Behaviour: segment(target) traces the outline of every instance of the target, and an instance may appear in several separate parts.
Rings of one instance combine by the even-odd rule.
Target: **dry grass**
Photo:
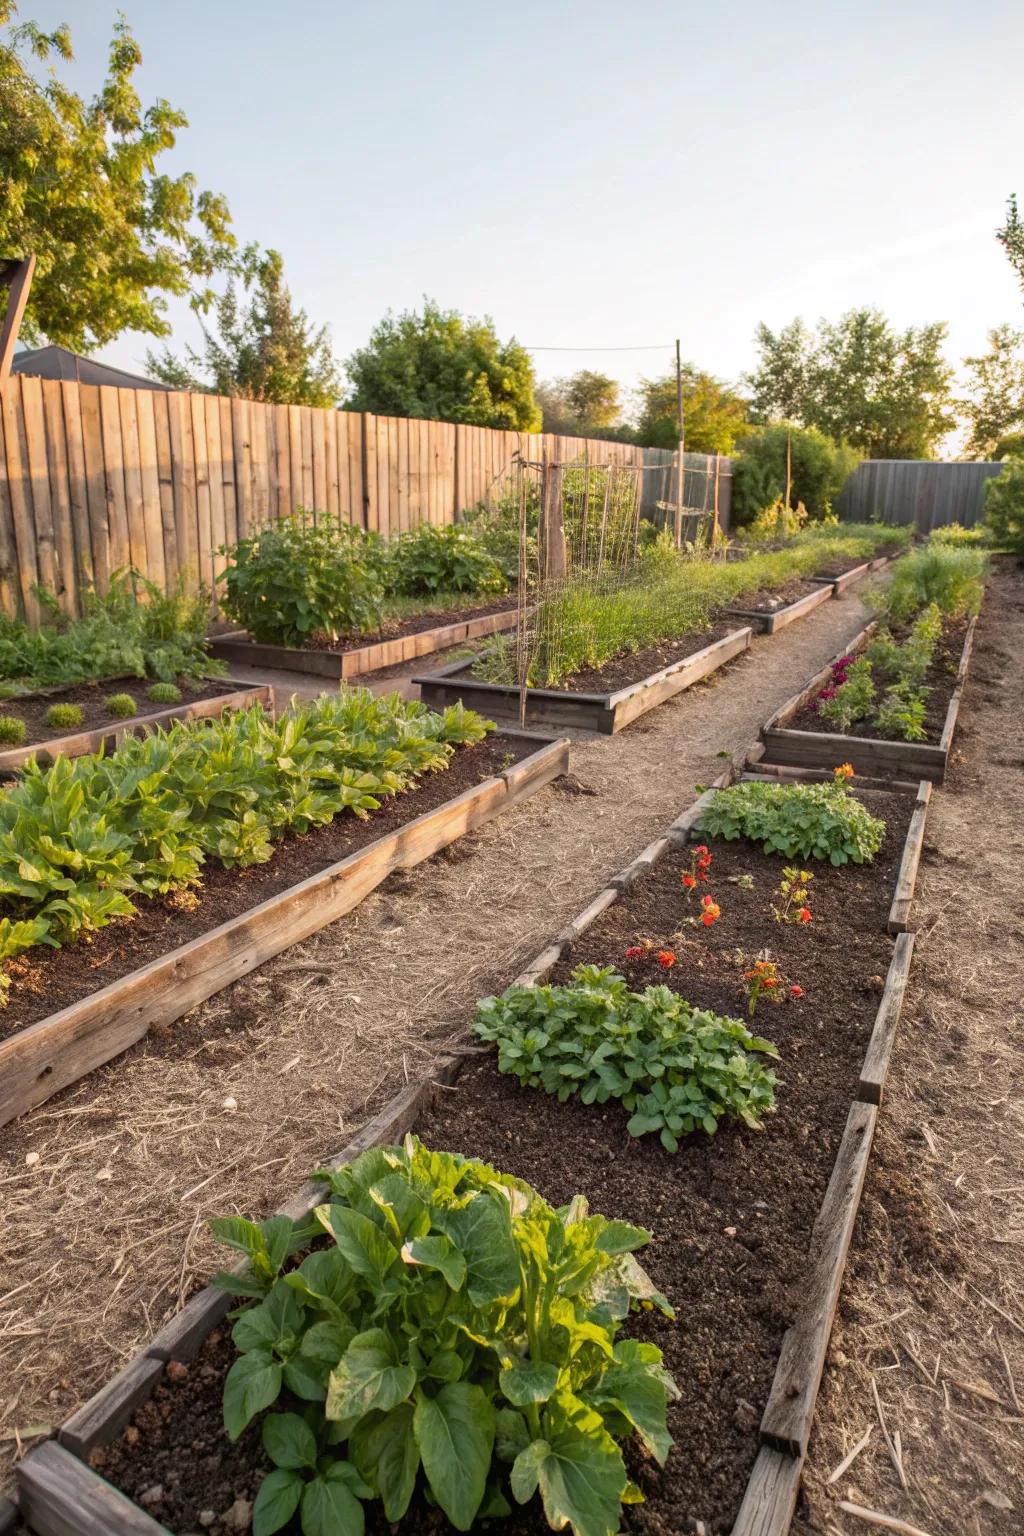
[[[1019,658],[1024,652],[1024,582],[1008,573],[998,577],[982,617],[952,781],[933,798],[919,898],[920,929],[912,981],[850,1261],[812,1446],[799,1531],[858,1536],[872,1527],[838,1502],[863,1506],[936,1536],[999,1536],[1024,1529],[1024,1056],[1021,1049],[1024,907],[1020,875],[1024,854],[1024,712],[1019,686]],[[849,1468],[834,1478],[836,1469],[871,1425],[874,1433]]]
[[[466,1021],[476,997],[502,985],[693,797],[694,785],[720,772],[719,754],[747,747],[764,716],[851,638],[865,620],[858,600],[823,605],[807,620],[762,643],[709,684],[682,695],[619,736],[583,742],[574,750],[573,773],[593,794],[551,787],[415,872],[395,877],[350,916],[284,955],[0,1133],[0,1453],[9,1467],[34,1426],[58,1424],[150,1335],[218,1261],[204,1222],[216,1212],[267,1213],[409,1076],[422,1072]]]

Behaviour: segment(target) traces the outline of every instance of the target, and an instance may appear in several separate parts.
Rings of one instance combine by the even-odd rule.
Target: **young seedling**
[[[130,694],[122,692],[108,697],[105,701],[105,707],[108,713],[118,719],[129,719],[137,713],[137,707],[135,701]]]
[[[772,911],[776,921],[780,923],[805,924],[813,921],[809,905],[809,885],[814,877],[810,872],[787,865],[783,871],[783,877],[774,894],[776,899],[772,903]]]
[[[24,721],[17,717],[5,715],[0,715],[0,743],[13,746],[23,745],[27,738],[27,729]]]
[[[82,707],[73,703],[66,702],[53,704],[47,711],[45,718],[47,726],[52,729],[69,730],[80,727],[84,720],[84,711]]]
[[[175,684],[168,682],[156,682],[147,691],[147,698],[154,703],[169,705],[174,705],[180,702],[182,696],[181,691]]]

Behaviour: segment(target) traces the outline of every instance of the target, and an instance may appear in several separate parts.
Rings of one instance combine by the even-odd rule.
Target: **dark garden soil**
[[[928,744],[937,744],[942,734],[949,704],[954,691],[968,625],[966,620],[946,621],[925,681],[927,687],[925,725]],[[787,723],[785,728],[829,734],[839,734],[838,727],[823,717],[812,701]],[[847,735],[851,739],[891,740],[895,738],[882,732],[867,719],[855,721]],[[877,688],[876,703],[881,701],[882,688]],[[905,635],[897,634],[896,639],[904,639]]]
[[[763,591],[748,592],[741,594],[730,603],[730,609],[745,612],[756,612],[772,614],[796,602],[801,598],[821,590],[821,583],[795,578],[769,592]]]
[[[150,715],[175,706],[150,700],[146,693],[153,685],[153,679],[119,678],[79,684],[66,688],[25,695],[0,703],[0,713],[22,719],[27,727],[27,744],[45,743],[64,736],[106,727],[112,729],[123,722],[106,710],[105,701],[114,694],[127,693],[136,701],[138,716]],[[239,690],[237,683],[215,680],[206,683],[180,684],[182,706],[196,700],[213,698]],[[46,722],[47,711],[55,704],[78,704],[85,712],[82,725],[52,729]]]
[[[834,579],[854,569],[864,565],[873,559],[883,557],[881,551],[874,555],[863,555],[840,557],[824,563],[815,573],[817,576]]]
[[[304,835],[290,835],[275,844],[272,860],[237,871],[211,862],[206,868],[203,884],[193,892],[151,900],[139,900],[137,916],[116,921],[86,940],[56,950],[38,945],[7,965],[13,979],[9,1005],[0,1014],[0,1039],[85,997],[353,853],[492,776],[536,750],[538,743],[494,733],[482,742],[457,749],[446,770],[425,775],[416,788],[383,802],[379,810],[363,820],[347,814]]]
[[[780,1047],[778,1107],[761,1133],[726,1126],[714,1139],[693,1136],[672,1156],[652,1138],[630,1139],[619,1107],[564,1104],[496,1073],[492,1056],[473,1061],[416,1128],[425,1143],[477,1156],[530,1181],[555,1205],[583,1192],[597,1212],[643,1224],[656,1235],[640,1259],[678,1312],[674,1322],[646,1312],[632,1318],[629,1331],[658,1343],[683,1395],[668,1417],[676,1445],[663,1471],[631,1445],[626,1459],[648,1502],[624,1508],[623,1527],[653,1536],[682,1536],[693,1517],[722,1534],[732,1525],[758,1449],[758,1427],[784,1333],[799,1306],[811,1234],[846,1120],[892,951],[884,928],[913,801],[893,794],[865,794],[870,810],[888,821],[884,846],[871,867],[814,865],[810,925],[778,925],[767,910],[785,861],[743,843],[712,843],[711,891],[723,914],[710,930],[685,924],[698,905],[680,886],[689,859],[675,850],[590,928],[553,978],[564,981],[577,963],[617,963],[637,988],[661,980],[699,1006],[742,1015],[741,960],[767,946],[789,982],[800,982],[804,997],[759,1010],[754,1026]],[[176,1366],[118,1443],[93,1458],[100,1471],[177,1534],[198,1531],[204,1510],[221,1515],[239,1499],[251,1501],[268,1469],[255,1425],[233,1446],[220,1428],[223,1377],[234,1355],[225,1332],[216,1333],[187,1372]],[[678,964],[663,972],[654,961],[624,962],[624,950],[643,937],[672,947]],[[507,1536],[548,1530],[536,1502],[500,1523]],[[442,1517],[420,1504],[393,1532],[448,1531]],[[367,1529],[384,1536],[383,1515],[367,1505]],[[227,1529],[218,1518],[209,1528],[214,1536]]]
[[[583,668],[552,687],[562,691],[600,693],[606,694],[642,681],[672,664],[683,660],[736,630],[737,622],[720,622],[704,630],[693,631],[647,647],[640,651],[620,654],[597,668]]]
[[[303,648],[341,654],[384,641],[413,635],[467,620],[511,611],[517,607],[515,595],[505,595],[488,603],[469,604],[463,608],[425,609],[408,619],[387,621],[378,630],[352,633],[333,640],[326,636],[311,636]]]

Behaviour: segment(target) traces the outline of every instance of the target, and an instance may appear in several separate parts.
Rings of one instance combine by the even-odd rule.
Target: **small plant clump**
[[[804,989],[798,984],[790,984],[783,975],[778,964],[764,954],[742,971],[748,1003],[747,1009],[748,1017],[753,1018],[761,1001],[775,1005],[781,1004],[787,997],[796,1000],[804,996]]]
[[[130,694],[122,692],[108,696],[103,703],[107,712],[116,718],[125,719],[133,717],[137,712],[137,706],[135,700]]]
[[[714,1135],[722,1118],[736,1118],[759,1130],[763,1113],[773,1108],[775,1078],[759,1058],[779,1054],[771,1042],[754,1037],[740,1021],[695,1008],[663,984],[635,993],[614,967],[579,966],[567,985],[513,988],[478,1003],[474,1027],[480,1038],[498,1044],[498,1070],[515,1076],[525,1086],[538,1087],[564,1101],[577,1095],[585,1105],[618,1099],[631,1116],[626,1129],[634,1136],[657,1132],[665,1149],[675,1153],[682,1137],[699,1130]],[[667,969],[676,962],[672,951],[654,951],[658,964]]]
[[[175,705],[181,701],[182,695],[180,688],[175,683],[165,682],[159,682],[152,685],[147,691],[147,698],[152,702],[165,705]]]
[[[742,837],[759,844],[765,853],[778,853],[787,858],[827,858],[833,865],[870,862],[882,846],[886,823],[870,814],[864,805],[847,790],[845,764],[830,783],[809,784],[743,782],[717,791],[698,824],[700,831],[732,841]]]
[[[19,746],[24,744],[27,739],[27,728],[24,721],[18,717],[7,715],[0,715],[0,743],[11,746]]]
[[[402,596],[431,596],[442,593],[458,593],[470,595],[496,595],[505,591],[508,584],[501,567],[472,530],[460,525],[438,526],[422,522],[414,531],[401,535],[387,550],[387,585],[389,591]]]
[[[410,1135],[402,1146],[371,1149],[341,1169],[318,1171],[327,1195],[306,1225],[278,1215],[258,1225],[234,1216],[213,1221],[214,1236],[249,1259],[246,1271],[221,1273],[214,1283],[253,1302],[237,1318],[231,1335],[239,1354],[224,1383],[224,1425],[234,1440],[262,1413],[261,1442],[274,1466],[259,1489],[252,1512],[253,1536],[272,1536],[297,1515],[306,1536],[359,1536],[364,1527],[363,1502],[380,1501],[386,1523],[402,1521],[417,1495],[438,1507],[458,1531],[539,1497],[549,1526],[584,1536],[607,1536],[621,1528],[621,1504],[643,1498],[628,1476],[620,1444],[634,1435],[661,1466],[672,1444],[666,1425],[667,1401],[679,1395],[655,1344],[619,1337],[621,1324],[636,1302],[674,1315],[633,1256],[652,1235],[643,1229],[590,1213],[582,1196],[555,1210],[528,1184],[472,1159],[429,1149]],[[325,1242],[295,1266],[287,1260],[316,1237]]]
[[[812,921],[809,887],[814,878],[811,872],[787,865],[783,871],[783,877],[776,890],[771,910],[778,923],[806,924]]]
[[[819,692],[811,707],[845,734],[858,722],[867,719],[885,736],[912,741],[925,741],[926,699],[930,689],[924,684],[944,625],[939,605],[933,601],[918,616],[902,644],[896,641],[887,627],[881,628],[861,657],[843,656],[832,664],[830,680]],[[881,702],[875,710],[877,676],[888,684]]]
[[[47,711],[45,719],[48,728],[60,730],[70,730],[80,727],[84,721],[84,710],[80,705],[70,702],[54,703]]]

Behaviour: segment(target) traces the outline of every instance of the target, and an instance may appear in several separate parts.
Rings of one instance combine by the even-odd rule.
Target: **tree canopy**
[[[747,403],[737,392],[711,374],[688,363],[682,367],[685,448],[687,452],[728,454],[732,451],[747,425]],[[639,408],[636,426],[636,441],[646,446],[675,449],[678,445],[676,379],[674,372],[658,379],[642,381],[639,390]]]
[[[964,451],[972,457],[985,459],[996,456],[999,443],[1024,425],[1024,333],[1005,324],[988,331],[988,351],[981,356],[965,358],[968,381],[968,396],[960,404],[969,429]]]
[[[756,335],[760,363],[750,378],[756,416],[766,422],[789,419],[814,428],[875,458],[929,458],[956,422],[952,412],[952,371],[941,353],[947,329],[943,322],[897,331],[879,311],[865,308],[848,311],[836,324],[822,320],[814,333],[797,320],[776,334],[762,323]]]
[[[65,25],[47,33],[31,22],[16,26],[14,0],[0,0],[0,248],[6,255],[35,255],[37,265],[21,334],[29,343],[45,339],[85,353],[129,330],[167,335],[166,296],[201,292],[217,269],[231,261],[235,243],[225,198],[199,189],[191,172],[172,176],[159,169],[160,157],[174,148],[187,117],[163,99],[144,109],[133,81],[142,53],[123,17],[115,23],[106,78],[92,100],[85,100],[63,84],[52,66],[41,84],[28,66],[48,61],[67,62],[73,58],[70,33]]]
[[[569,435],[590,436],[601,433],[607,434],[619,426],[623,414],[619,383],[606,374],[584,369],[568,377],[538,385],[536,391],[537,401],[542,410],[544,431]]]
[[[175,388],[251,398],[258,401],[326,407],[335,406],[343,390],[339,370],[331,351],[327,327],[314,328],[303,309],[295,309],[283,277],[282,257],[275,250],[262,253],[252,246],[242,254],[239,279],[232,278],[213,306],[217,333],[202,319],[203,345],[201,353],[188,346],[181,360],[165,348],[162,354],[149,353],[146,364],[153,375]]]
[[[1011,194],[1008,201],[1004,224],[997,232],[997,238],[1003,246],[1008,259],[1018,277],[1022,290],[1024,290],[1024,224],[1020,217],[1016,196]]]
[[[443,311],[434,301],[425,298],[422,312],[408,311],[396,315],[389,311],[373,330],[367,344],[350,356],[345,366],[352,387],[346,408],[396,416],[407,416],[515,430],[538,431],[541,427],[541,412],[535,399],[533,366],[528,352],[514,339],[500,341],[492,321],[467,318],[454,310]]]

